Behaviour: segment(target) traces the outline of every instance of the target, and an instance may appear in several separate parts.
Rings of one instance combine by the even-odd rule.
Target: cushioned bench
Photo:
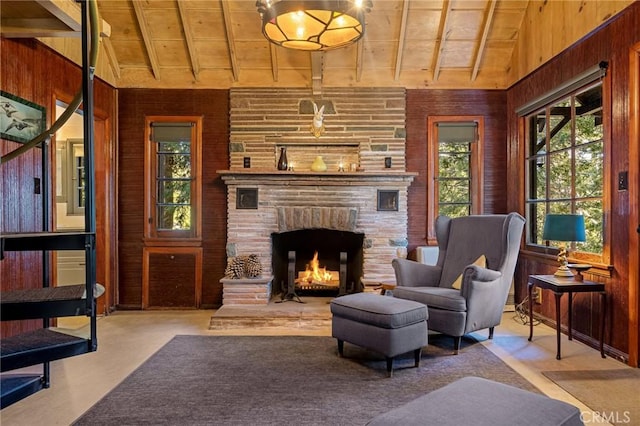
[[[426,306],[420,303],[371,293],[356,293],[332,299],[330,306],[332,317],[332,336],[338,340],[338,349],[340,356],[344,356],[344,341],[380,353],[386,357],[388,375],[393,376],[393,358],[398,355],[414,351],[415,367],[419,366],[422,348],[428,344],[428,334],[427,321],[428,315]]]
[[[421,425],[458,426],[462,425],[487,426],[578,426],[584,425],[579,408],[564,402],[500,383],[477,377],[466,377],[427,394],[399,407],[377,416],[366,424],[370,426]]]

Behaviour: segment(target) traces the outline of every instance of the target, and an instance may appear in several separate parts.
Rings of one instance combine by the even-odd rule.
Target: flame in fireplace
[[[320,263],[318,259],[318,252],[316,251],[313,258],[306,266],[306,270],[301,274],[300,279],[301,282],[312,283],[329,283],[334,281],[334,275],[324,267],[320,267]]]

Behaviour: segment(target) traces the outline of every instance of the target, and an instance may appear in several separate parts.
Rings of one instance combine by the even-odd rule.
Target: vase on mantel
[[[286,147],[281,147],[280,150],[280,154],[277,165],[277,169],[279,170],[286,171],[288,168],[288,163],[286,151]]]
[[[311,170],[315,172],[323,172],[327,170],[327,166],[323,160],[322,156],[317,156],[313,162],[311,166]]]

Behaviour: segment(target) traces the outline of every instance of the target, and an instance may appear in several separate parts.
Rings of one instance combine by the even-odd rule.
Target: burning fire
[[[317,283],[328,284],[332,284],[336,281],[335,278],[335,274],[330,271],[327,271],[325,267],[320,267],[320,263],[318,259],[318,252],[316,251],[313,258],[306,266],[306,270],[299,272],[298,282],[302,283],[306,283],[310,284]]]

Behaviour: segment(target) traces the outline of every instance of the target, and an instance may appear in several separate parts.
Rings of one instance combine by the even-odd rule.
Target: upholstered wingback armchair
[[[429,330],[455,337],[455,354],[459,351],[462,335],[478,330],[489,328],[489,339],[493,337],[494,327],[500,323],[515,270],[525,219],[516,212],[505,215],[476,215],[454,218],[440,216],[436,219],[435,228],[439,251],[437,265],[428,265],[405,259],[394,259],[392,263],[396,277],[397,286],[393,291],[394,297],[417,301],[427,305],[429,316]],[[451,287],[457,282],[459,289]]]

